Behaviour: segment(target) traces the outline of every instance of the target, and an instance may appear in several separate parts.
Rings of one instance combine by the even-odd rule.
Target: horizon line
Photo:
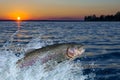
[[[77,19],[73,20],[75,19],[65,19],[67,20],[62,19],[64,20],[60,19],[55,20],[47,19],[49,20],[45,19],[47,20],[41,20],[38,19],[34,20],[19,20],[22,21],[51,21],[56,22],[54,21],[63,22],[76,22],[85,21],[83,20],[79,19],[81,20],[75,20]],[[0,19],[0,21],[19,21],[17,20],[11,20],[7,19],[9,20],[5,19],[7,20]]]

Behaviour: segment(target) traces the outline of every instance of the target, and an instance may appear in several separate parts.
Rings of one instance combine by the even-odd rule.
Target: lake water
[[[0,80],[114,80],[120,80],[120,22],[0,22]],[[78,58],[73,61],[75,62],[66,61],[60,62],[57,66],[53,66],[54,69],[51,71],[44,71],[43,67],[45,66],[43,65],[37,65],[31,66],[22,70],[16,67],[16,64],[17,60],[18,60],[24,56],[24,51],[26,51],[32,49],[36,49],[49,45],[63,43],[74,43],[72,42],[79,44],[83,44],[85,48],[84,56]]]

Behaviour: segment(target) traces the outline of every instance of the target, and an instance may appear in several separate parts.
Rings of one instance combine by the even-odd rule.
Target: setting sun
[[[22,18],[18,17],[17,16],[17,20],[20,20]]]

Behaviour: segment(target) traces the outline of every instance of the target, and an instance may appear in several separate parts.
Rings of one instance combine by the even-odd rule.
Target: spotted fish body
[[[84,51],[83,45],[79,44],[71,43],[66,43],[62,44],[59,44],[49,45],[45,47],[39,48],[41,49],[36,49],[32,51],[25,54],[25,57],[19,60],[18,59],[17,65],[18,63],[18,66],[22,68],[27,66],[31,66],[37,61],[39,61],[43,64],[51,60],[51,61],[55,61],[59,63],[60,62],[64,61],[65,60],[73,59],[80,56]]]

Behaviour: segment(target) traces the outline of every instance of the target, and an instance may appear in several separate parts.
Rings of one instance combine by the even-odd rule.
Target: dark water
[[[84,54],[85,55],[81,57],[76,59],[75,62],[80,60],[81,65],[82,63],[83,69],[82,71],[84,76],[85,75],[92,73],[91,76],[88,76],[87,80],[120,80],[120,22],[22,22],[18,23],[14,22],[0,22],[0,46],[1,50],[7,45],[8,48],[13,50],[14,52],[13,48],[16,49],[22,46],[23,47],[25,47],[27,45],[27,48],[37,48],[42,45],[48,45],[53,44],[73,42],[84,45],[86,50]],[[32,45],[28,45],[30,43],[32,43]]]

